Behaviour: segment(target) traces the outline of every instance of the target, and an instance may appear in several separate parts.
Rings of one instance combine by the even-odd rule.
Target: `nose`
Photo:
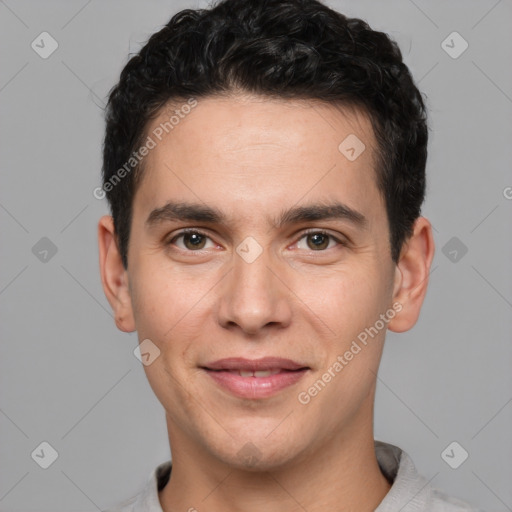
[[[286,278],[283,274],[283,267],[272,260],[265,249],[252,263],[235,253],[233,260],[233,269],[226,275],[221,287],[221,294],[217,310],[219,324],[223,327],[231,330],[238,329],[249,335],[257,335],[268,329],[285,328],[290,324],[292,310],[290,302],[291,291],[286,285]]]

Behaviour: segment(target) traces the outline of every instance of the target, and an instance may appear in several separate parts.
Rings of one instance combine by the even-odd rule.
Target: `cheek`
[[[159,267],[158,271],[151,269],[145,272],[141,271],[137,278],[133,304],[136,327],[140,340],[149,339],[158,347],[160,355],[154,364],[144,367],[152,386],[162,382],[165,387],[172,383],[173,377],[182,382],[187,372],[196,366],[192,350],[201,334],[204,336],[204,327],[208,318],[208,301],[205,295],[210,288],[203,280],[199,283],[197,277],[186,275],[178,269],[168,267],[164,269]]]
[[[166,307],[169,299],[169,291],[163,280],[146,280],[144,283],[140,282],[132,295],[132,303],[136,326],[140,338],[162,339],[164,334],[172,325],[172,308]],[[167,314],[163,315],[165,310],[167,310]]]
[[[310,309],[334,332],[341,343],[346,343],[347,339],[356,336],[364,328],[374,324],[379,315],[385,311],[388,301],[388,290],[383,278],[376,272],[368,268],[357,268],[353,266],[350,268],[334,271],[330,269],[307,280],[302,276],[297,278],[296,285],[297,294]]]
[[[187,286],[167,270],[167,274],[151,272],[145,273],[141,272],[138,278],[133,303],[136,326],[140,342],[148,338],[155,345],[158,355],[152,363],[143,367],[149,383],[155,394],[166,410],[173,410],[183,406],[191,399],[190,392],[183,385],[193,364],[189,354],[194,336],[191,330],[196,323],[193,316],[199,311],[197,293],[187,293],[187,290],[196,289]]]
[[[329,339],[319,340],[325,350],[322,359],[322,365],[301,389],[303,401],[307,401],[306,409],[325,419],[326,423],[322,428],[334,427],[338,421],[354,416],[358,408],[369,396],[372,391],[382,352],[386,329],[381,327],[380,315],[387,311],[387,287],[382,279],[374,278],[367,273],[339,273],[339,277],[332,281],[326,281],[321,288],[324,294],[310,295],[305,302],[314,310],[320,312],[319,317],[336,334],[329,335]],[[326,409],[332,411],[328,418],[324,417]],[[317,303],[313,302],[317,296]]]
[[[179,328],[180,320],[190,312],[197,301],[197,287],[173,268],[163,266],[152,267],[139,264],[138,272],[134,279],[134,284],[132,296],[132,303],[137,329],[140,337],[153,337],[161,342],[168,338],[176,328]]]

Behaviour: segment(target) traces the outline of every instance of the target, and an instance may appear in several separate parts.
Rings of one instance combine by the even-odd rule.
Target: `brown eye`
[[[189,249],[203,249],[205,242],[205,238],[203,235],[196,233],[187,233],[183,235],[184,245]]]
[[[317,251],[323,251],[326,249],[333,247],[333,246],[329,244],[333,241],[337,243],[338,245],[342,245],[342,242],[333,236],[328,233],[321,231],[313,231],[304,233],[300,240],[305,239],[307,240],[305,248],[310,250]]]
[[[198,231],[191,231],[183,231],[175,236],[168,244],[170,245],[176,244],[181,249],[189,251],[196,251],[204,249],[206,243],[209,238],[208,236]],[[175,242],[180,239],[183,239],[182,246],[181,246]]]
[[[311,243],[308,243],[308,246],[312,249],[316,250],[317,249],[324,249],[328,247],[329,243],[329,236],[322,233],[316,233],[311,235],[307,235],[308,238]]]

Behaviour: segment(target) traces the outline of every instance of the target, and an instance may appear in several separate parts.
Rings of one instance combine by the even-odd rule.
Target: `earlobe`
[[[100,271],[102,284],[104,292],[113,310],[115,319],[116,326],[123,332],[133,332],[135,329],[135,325],[128,281],[128,275],[122,263],[121,256],[118,249],[113,220],[111,216],[105,215],[99,220],[98,227],[98,239]]]
[[[393,299],[393,303],[397,302],[401,304],[401,310],[388,324],[389,330],[396,332],[403,332],[412,328],[418,320],[421,308],[427,291],[430,269],[434,254],[434,243],[431,223],[425,217],[419,217],[415,222],[412,235],[404,244],[396,268]]]

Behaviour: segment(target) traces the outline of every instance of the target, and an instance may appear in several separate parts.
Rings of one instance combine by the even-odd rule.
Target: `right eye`
[[[195,229],[186,229],[176,234],[168,243],[168,245],[174,245],[177,240],[183,239],[183,246],[175,245],[180,249],[184,251],[191,252],[196,252],[205,249],[205,245],[206,239],[210,239],[209,236],[202,232]],[[216,246],[215,245],[212,241],[212,246]]]

